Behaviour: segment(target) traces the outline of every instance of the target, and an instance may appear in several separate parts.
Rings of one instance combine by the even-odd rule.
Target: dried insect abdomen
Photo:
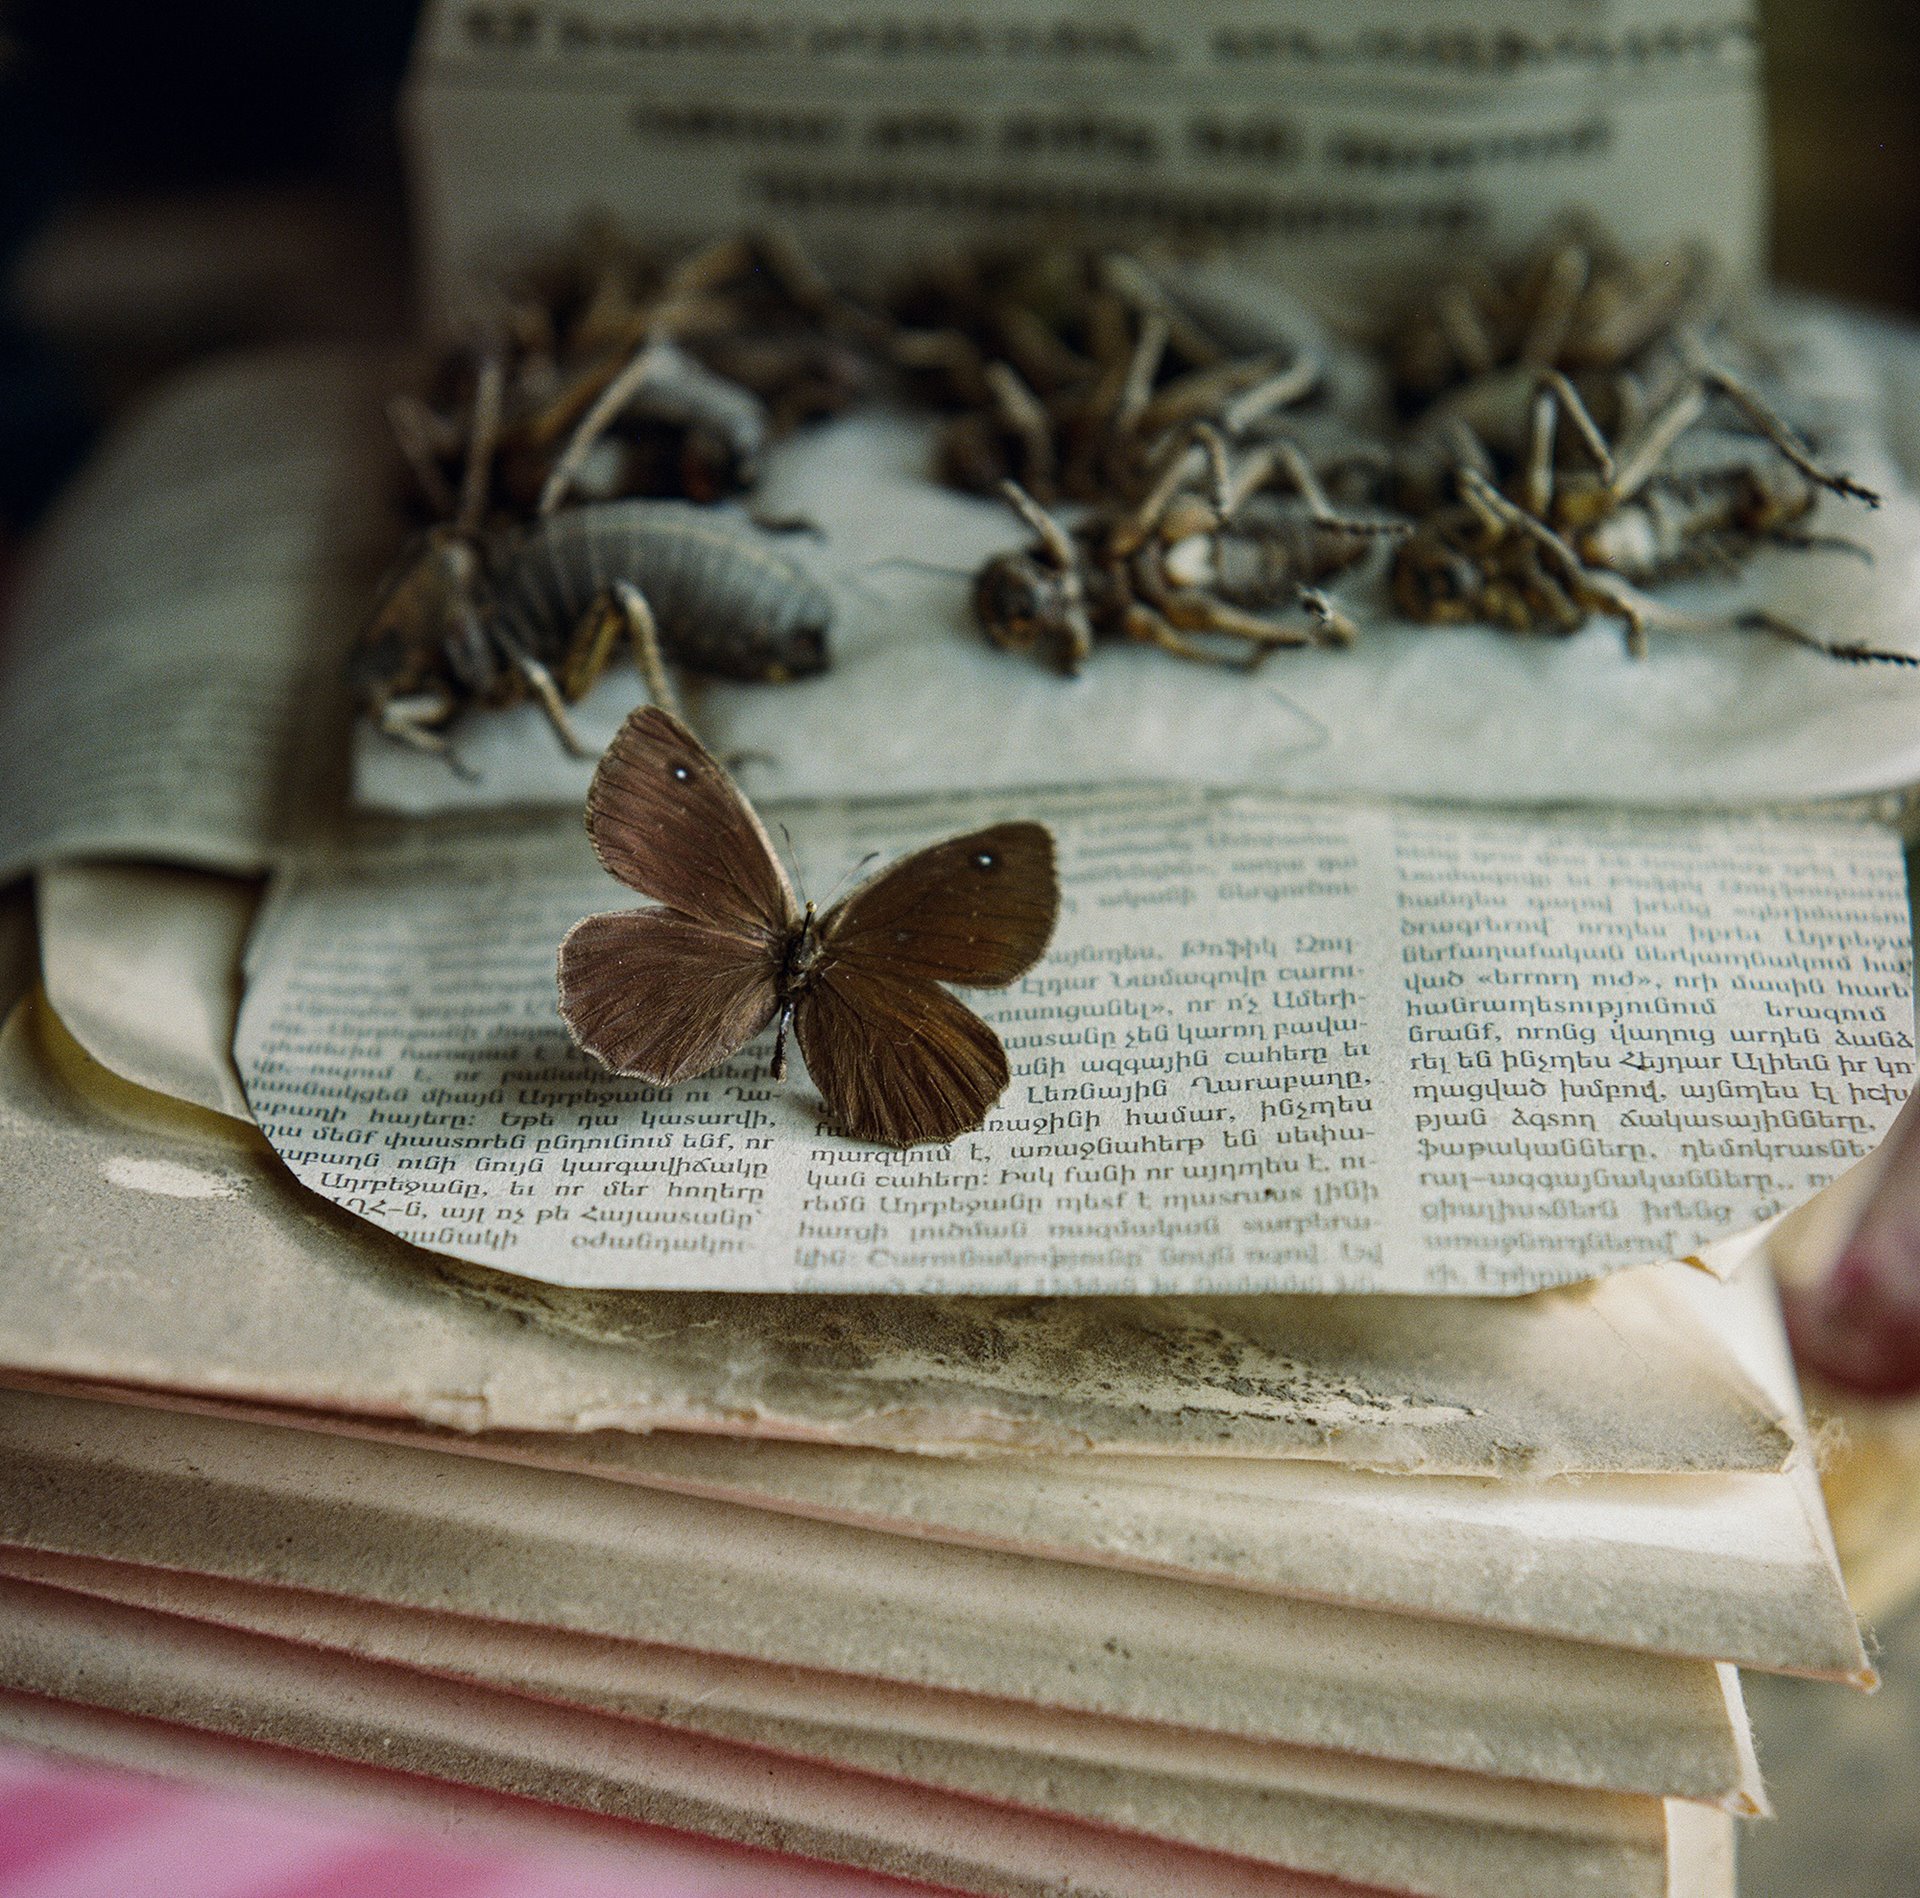
[[[502,563],[497,609],[505,629],[543,661],[556,664],[583,615],[611,584],[624,581],[638,588],[652,610],[666,654],[696,671],[753,682],[774,682],[819,672],[827,666],[832,603],[828,592],[757,530],[679,502],[626,501],[558,514],[517,537]]]
[[[1270,496],[1255,496],[1227,528],[1208,538],[1211,578],[1191,582],[1180,568],[1184,547],[1168,547],[1164,562],[1170,576],[1183,584],[1205,584],[1220,597],[1239,605],[1258,608],[1290,602],[1300,587],[1331,579],[1357,565],[1369,550],[1368,538],[1314,521],[1308,513]]]

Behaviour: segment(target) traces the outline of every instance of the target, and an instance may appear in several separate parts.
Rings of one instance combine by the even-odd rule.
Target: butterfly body
[[[790,1030],[833,1117],[847,1133],[895,1147],[944,1140],[979,1124],[1010,1079],[1004,1052],[990,1028],[939,985],[1005,987],[1043,955],[1059,906],[1051,836],[1040,824],[1008,822],[928,847],[869,878],[823,914],[798,902],[760,821],[717,763],[677,721],[653,706],[631,715],[598,768],[588,802],[588,832],[606,869],[660,907],[596,915],[574,926],[560,947],[560,1010],[577,1042],[610,1068],[666,1086],[711,1069],[777,1020],[772,1073],[782,1079]]]

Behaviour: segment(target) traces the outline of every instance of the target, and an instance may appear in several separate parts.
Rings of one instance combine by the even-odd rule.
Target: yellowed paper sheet
[[[1565,204],[1590,205],[1636,242],[1712,236],[1743,272],[1761,260],[1764,152],[1751,7],[1712,0],[1435,4],[1372,0],[1331,13],[1298,0],[1245,9],[1216,1],[1177,9],[1106,0],[1061,16],[1028,0],[856,9],[821,1],[662,13],[605,1],[483,9],[448,2],[427,17],[407,105],[417,210],[430,285],[448,299],[475,265],[608,212],[645,232],[696,235],[776,223],[820,243],[887,261],[963,239],[1086,229],[1108,237],[1232,245],[1268,269],[1311,282],[1436,264],[1472,240],[1516,241]]]
[[[569,1293],[430,1258],[301,1193],[251,1130],[120,1082],[86,1058],[42,1003],[17,1011],[0,1040],[0,1116],[11,1163],[0,1175],[0,1365],[8,1376],[189,1392],[316,1410],[413,1419],[460,1430],[697,1430],[961,1451],[989,1445],[1313,1458],[1450,1473],[1729,1471],[1780,1468],[1793,1444],[1777,1407],[1730,1358],[1717,1330],[1645,1272],[1520,1300],[1356,1298],[977,1300]]]
[[[570,1043],[553,995],[554,946],[579,916],[631,900],[594,862],[576,819],[466,840],[409,838],[320,860],[278,881],[252,944],[235,1053],[256,1119],[299,1180],[352,1212],[421,1246],[557,1284],[628,1289],[1076,1294],[1280,1291],[1511,1293],[1694,1254],[1799,1204],[1875,1144],[1913,1082],[1911,927],[1898,840],[1883,828],[1828,820],[1503,816],[1142,791],[1019,805],[1054,828],[1066,901],[1052,949],[1033,973],[973,1005],[1005,1038],[1015,1078],[984,1126],[945,1145],[890,1152],[837,1135],[809,1090],[765,1079],[772,1031],[708,1074],[668,1091],[612,1075]],[[885,859],[999,813],[945,804],[796,813],[792,837],[804,887],[825,888],[872,850]]]
[[[239,1003],[239,958],[256,904],[256,886],[233,879],[158,865],[65,862],[42,869],[35,879],[43,977],[49,1001],[63,1023],[93,1058],[124,1079],[194,1105],[243,1119],[251,1117],[230,1053]]]
[[[900,1534],[1517,1629],[1871,1684],[1873,1678],[1828,1531],[1805,1440],[1785,1473],[1668,1478],[1484,1479],[1392,1474],[1303,1459],[1031,1454],[937,1459],[894,1451],[674,1432],[452,1433],[354,1415],[289,1414],[277,1407],[172,1392],[136,1394],[138,1400],[245,1420],[280,1423],[620,1481]],[[1750,1360],[1778,1349],[1779,1312],[1764,1273],[1751,1268],[1713,1298],[1706,1314]]]
[[[1034,1456],[929,1459],[890,1451],[670,1433],[599,1432],[580,1436],[426,1433],[412,1427],[317,1419],[321,1426],[905,1534],[1324,1600],[1371,1606],[1864,1682],[1872,1677],[1802,1453],[1792,1474],[1527,1481],[1392,1475],[1297,1459]]]
[[[1656,1655],[917,1541],[643,1489],[299,1431],[13,1392],[0,1399],[0,1438],[10,1476],[0,1495],[0,1539],[49,1552],[137,1562],[843,1672],[1320,1749],[1601,1789],[1698,1798],[1752,1810],[1760,1793],[1731,1669]]]
[[[1436,1898],[1483,1898],[1488,1891],[1581,1889],[1657,1898],[1667,1891],[1668,1831],[1663,1803],[1218,1740],[1167,1728],[1048,1713],[972,1697],[942,1696],[839,1676],[380,1607],[283,1588],[261,1589],[182,1573],[0,1550],[0,1573],[25,1581],[685,1730],[1258,1859]]]
[[[276,1795],[325,1808],[432,1826],[440,1837],[459,1844],[540,1843],[594,1854],[619,1864],[631,1850],[629,1825],[609,1816],[483,1795],[449,1780],[385,1773],[334,1757],[261,1745],[214,1732],[20,1694],[0,1693],[0,1738],[62,1756],[140,1772]],[[1669,1801],[1669,1898],[1732,1898],[1734,1894],[1734,1821],[1709,1807]],[[868,1885],[853,1886],[846,1871],[821,1872],[821,1898],[868,1898]],[[713,1856],[727,1849],[716,1842],[702,1847],[688,1839],[689,1870],[709,1874]],[[790,1860],[781,1863],[782,1891],[807,1889],[808,1867]],[[658,1832],[646,1838],[647,1866],[657,1872],[660,1849]]]

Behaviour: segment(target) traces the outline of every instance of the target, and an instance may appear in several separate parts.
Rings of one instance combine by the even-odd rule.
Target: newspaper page
[[[1133,0],[1056,7],[1031,0],[833,0],[715,5],[699,0],[442,0],[422,31],[407,113],[426,282],[449,300],[473,271],[606,212],[644,233],[684,236],[778,223],[826,250],[893,261],[934,244],[1072,229],[1231,248],[1266,268],[1315,284],[1422,267],[1470,242],[1515,243],[1569,204],[1590,206],[1636,245],[1709,235],[1738,272],[1755,272],[1763,246],[1764,145],[1753,9],[1742,0],[1370,0],[1331,11],[1299,0],[1170,8]]]
[[[1048,957],[1010,991],[969,998],[1006,1041],[1014,1080],[981,1131],[898,1154],[841,1139],[804,1084],[773,1085],[758,1043],[703,1078],[667,1091],[610,1075],[572,1047],[555,1013],[553,949],[572,921],[624,902],[571,823],[457,839],[419,836],[294,871],[277,889],[254,946],[236,1053],[255,1118],[301,1182],[413,1243],[561,1285],[877,1292],[1517,1292],[1698,1252],[1793,1207],[1874,1146],[1914,1078],[1910,935],[1901,854],[1889,832],[1830,820],[1500,816],[1144,790],[1056,799],[1044,807],[1062,850],[1062,921]],[[871,849],[887,857],[1000,813],[977,801],[796,812],[792,830],[803,886],[823,891]]]

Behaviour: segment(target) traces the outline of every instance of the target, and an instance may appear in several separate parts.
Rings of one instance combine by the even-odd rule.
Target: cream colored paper
[[[89,1061],[41,1003],[17,1011],[0,1040],[0,1120],[10,1160],[0,1177],[0,1363],[8,1375],[235,1397],[296,1408],[409,1418],[461,1430],[697,1430],[961,1451],[989,1445],[1316,1458],[1436,1472],[1511,1473],[1770,1470],[1783,1465],[1793,1443],[1778,1408],[1729,1356],[1719,1334],[1654,1271],[1518,1300],[1355,1298],[976,1300],[570,1293],[424,1256],[301,1193],[251,1130],[119,1082]]]
[[[843,1677],[372,1606],[283,1588],[266,1590],[181,1573],[0,1549],[0,1572],[15,1579],[685,1730],[1243,1856],[1438,1898],[1479,1898],[1493,1890],[1574,1888],[1656,1898],[1667,1891],[1667,1827],[1664,1806],[1653,1799],[1572,1791],[1212,1739],[1168,1729],[1028,1710],[979,1698],[937,1695]]]
[[[639,1745],[631,1724],[443,1680],[14,1583],[6,1587],[0,1646],[7,1682],[37,1693],[532,1799],[692,1830],[980,1892],[1036,1898],[1066,1881],[1092,1898],[1161,1898],[1171,1890],[1209,1898],[1344,1898],[1324,1881],[1058,1821],[789,1759],[774,1767],[764,1752],[659,1729]]]
[[[136,1562],[854,1674],[1308,1747],[1567,1785],[1703,1799],[1750,1811],[1761,1798],[1732,1670],[1700,1662],[911,1540],[614,1484],[261,1425],[13,1392],[0,1399],[0,1444],[10,1476],[0,1492],[0,1540],[50,1552]]]
[[[47,997],[64,1024],[93,1058],[126,1080],[197,1106],[243,1119],[251,1117],[230,1053],[240,994],[239,959],[258,896],[253,884],[156,865],[69,863],[47,866],[35,877],[42,966]]]
[[[1141,791],[1018,805],[1049,820],[1061,851],[1062,919],[1046,959],[1008,991],[970,998],[1007,1043],[1014,1081],[979,1131],[902,1154],[840,1137],[806,1088],[765,1078],[769,1033],[709,1074],[669,1091],[613,1076],[570,1044],[553,997],[553,947],[580,915],[633,902],[594,862],[574,821],[466,840],[409,838],[286,873],[252,942],[235,1052],[256,1120],[299,1180],[353,1213],[427,1248],[560,1285],[777,1291],[1083,1293],[1515,1292],[1698,1253],[1802,1202],[1877,1141],[1913,1082],[1911,927],[1898,840],[1867,824],[1778,819],[1534,818]],[[796,813],[792,833],[803,886],[822,890],[871,851],[883,860],[997,814],[975,803]]]
[[[428,282],[448,299],[475,265],[610,211],[641,231],[696,235],[775,223],[887,263],[959,238],[1067,230],[1231,244],[1269,270],[1316,281],[1438,264],[1471,240],[1517,241],[1566,203],[1591,204],[1637,243],[1711,235],[1744,272],[1758,267],[1763,241],[1764,154],[1751,8],[1742,4],[1498,0],[1477,6],[1373,0],[1332,13],[1297,0],[1247,10],[1218,1],[1169,11],[1138,0],[1101,0],[1061,17],[1029,0],[878,10],[811,0],[706,13],[636,11],[609,1],[480,10],[449,2],[432,10],[420,41],[406,115]]]
[[[880,1450],[670,1432],[456,1434],[344,1415],[292,1417],[272,1408],[168,1392],[150,1401],[248,1421],[277,1422],[625,1482],[894,1533],[1368,1607],[1376,1607],[1874,1684],[1804,1445],[1784,1474],[1506,1481],[1389,1474],[1297,1459],[1011,1455],[937,1459]],[[1746,1356],[1778,1348],[1778,1310],[1764,1274],[1751,1268],[1714,1300],[1710,1318]]]
[[[1367,1605],[1867,1683],[1872,1678],[1845,1588],[1800,1479],[1791,1475],[1544,1481],[1392,1476],[1293,1459],[1048,1457],[933,1459],[891,1452],[692,1435],[456,1436],[340,1419],[330,1426],[387,1440],[606,1478],[885,1531],[1317,1599]]]

